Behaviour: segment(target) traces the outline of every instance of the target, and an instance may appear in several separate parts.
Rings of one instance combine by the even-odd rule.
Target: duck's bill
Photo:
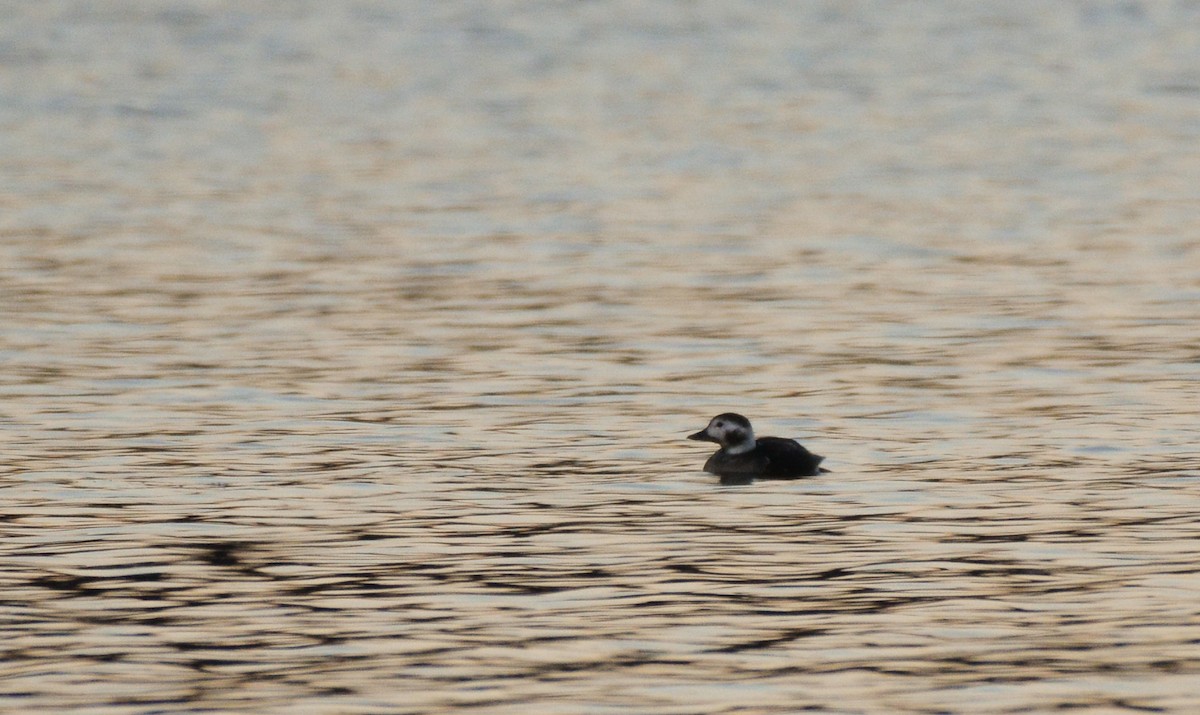
[[[708,434],[705,430],[703,430],[687,436],[687,439],[692,440],[701,441],[718,442],[718,440]]]

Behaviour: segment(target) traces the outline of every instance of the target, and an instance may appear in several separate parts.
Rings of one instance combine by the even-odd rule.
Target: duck
[[[829,472],[819,466],[825,457],[811,452],[793,439],[774,437],[757,438],[749,420],[740,414],[728,412],[713,417],[705,428],[686,437],[691,440],[712,442],[720,445],[720,449],[710,456],[704,465],[704,471],[721,477],[722,484],[744,484],[759,479],[795,479]]]

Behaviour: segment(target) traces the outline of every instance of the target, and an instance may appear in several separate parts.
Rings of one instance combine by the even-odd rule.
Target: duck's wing
[[[768,461],[766,475],[777,478],[792,478],[817,475],[822,471],[819,466],[825,457],[812,453],[793,439],[765,437],[758,440],[758,449],[762,451]]]

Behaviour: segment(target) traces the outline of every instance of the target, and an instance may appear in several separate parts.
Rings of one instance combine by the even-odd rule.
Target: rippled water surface
[[[1200,700],[1200,188],[1200,5],[1194,2],[995,3],[775,2],[75,2],[0,5],[0,610],[0,711],[61,713],[838,713],[1195,712]],[[799,437],[835,471],[816,479],[725,488],[700,470],[709,449],[682,438],[726,409],[750,415],[760,433]]]

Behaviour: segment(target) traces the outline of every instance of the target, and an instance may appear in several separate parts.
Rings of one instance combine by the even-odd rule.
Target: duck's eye
[[[715,426],[718,428],[723,428],[724,426],[724,422],[718,421]]]

